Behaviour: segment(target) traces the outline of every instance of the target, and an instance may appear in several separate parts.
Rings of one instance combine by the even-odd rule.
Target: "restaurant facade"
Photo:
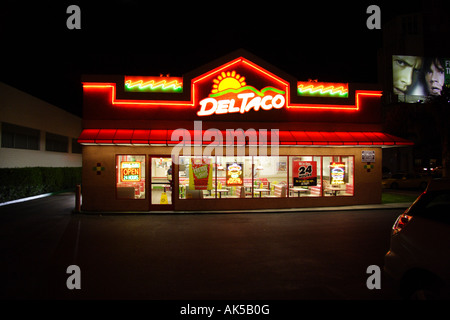
[[[382,132],[381,93],[376,86],[347,83],[323,83],[316,81],[300,81],[246,51],[239,50],[182,76],[176,77],[169,75],[149,76],[123,75],[83,76],[83,130],[77,141],[83,145],[82,212],[138,212],[173,211],[177,212],[293,208],[381,203],[382,148],[409,146],[412,142]]]

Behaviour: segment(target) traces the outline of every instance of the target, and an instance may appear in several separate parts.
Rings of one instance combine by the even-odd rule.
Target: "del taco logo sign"
[[[182,77],[174,77],[162,74],[158,77],[150,76],[124,76],[121,85],[117,81],[117,77],[111,77],[112,82],[97,81],[95,76],[89,81],[83,81],[83,92],[84,96],[99,95],[104,96],[111,106],[115,108],[127,108],[138,112],[142,109],[153,110],[159,115],[160,111],[166,109],[183,114],[183,117],[211,117],[210,119],[228,118],[232,121],[235,115],[241,115],[269,112],[277,114],[299,110],[318,111],[336,110],[341,111],[358,111],[367,99],[380,99],[382,91],[355,90],[351,92],[347,83],[322,83],[298,81],[286,75],[287,80],[243,57],[240,57],[211,69],[208,65],[199,70],[188,74]],[[344,98],[338,103],[333,102],[328,103],[321,98]],[[311,97],[320,98],[316,104]],[[307,101],[303,100],[304,95],[308,97]],[[261,117],[257,114],[255,119]]]
[[[209,116],[215,114],[239,113],[243,114],[252,110],[256,111],[276,109],[282,109],[286,104],[285,91],[270,85],[259,89],[247,83],[247,78],[234,70],[229,71],[223,71],[213,79],[210,93],[207,97],[199,101],[200,108],[196,115],[201,116]]]

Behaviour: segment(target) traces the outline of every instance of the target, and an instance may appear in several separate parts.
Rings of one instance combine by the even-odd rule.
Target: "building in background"
[[[426,107],[426,103],[431,99],[442,94],[444,88],[450,86],[450,26],[449,11],[450,7],[448,1],[439,0],[425,1],[419,1],[419,6],[405,4],[405,9],[410,11],[390,20],[382,26],[383,37],[382,46],[378,54],[379,82],[383,91],[382,99],[384,119],[384,131],[405,138],[414,142],[414,147],[389,149],[383,150],[385,162],[383,164],[387,172],[429,173],[433,169],[442,165],[442,149],[439,131],[430,112]]]
[[[80,135],[82,128],[81,118],[46,102],[19,90],[4,83],[0,83],[0,168],[37,167],[81,167],[82,163],[81,146],[76,139]]]

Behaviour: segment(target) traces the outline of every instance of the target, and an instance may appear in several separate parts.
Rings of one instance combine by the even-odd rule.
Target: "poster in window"
[[[226,166],[226,185],[229,186],[242,186],[243,184],[243,163],[238,163],[234,162],[232,163],[227,163]]]
[[[196,157],[191,159],[191,167],[189,171],[189,188],[192,190],[212,190],[212,165],[211,160],[207,158]]]
[[[293,186],[317,186],[317,161],[305,161],[293,160]]]

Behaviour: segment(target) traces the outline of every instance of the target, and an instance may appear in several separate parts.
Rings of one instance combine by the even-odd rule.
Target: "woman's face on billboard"
[[[431,95],[440,95],[445,80],[444,69],[442,65],[440,64],[439,60],[434,60],[430,67],[430,69],[426,72],[425,77],[425,79],[428,91]]]

